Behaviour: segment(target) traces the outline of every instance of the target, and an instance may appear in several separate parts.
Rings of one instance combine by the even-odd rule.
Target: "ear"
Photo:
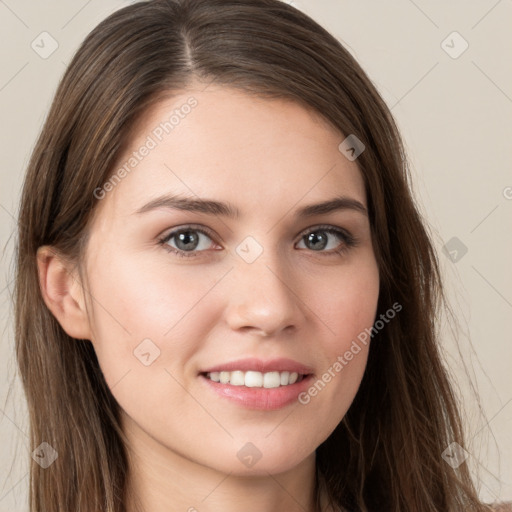
[[[76,271],[71,268],[71,264],[63,258],[53,249],[49,246],[40,246],[37,252],[37,262],[39,277],[39,282],[43,298],[47,306],[68,335],[77,339],[91,339],[91,334],[89,322],[85,308],[84,291]]]

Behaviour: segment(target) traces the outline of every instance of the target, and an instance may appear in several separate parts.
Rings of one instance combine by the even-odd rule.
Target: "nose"
[[[266,250],[255,262],[248,263],[240,259],[235,263],[235,267],[230,274],[230,278],[227,304],[225,313],[227,322],[232,330],[243,331],[252,331],[263,336],[276,336],[285,331],[289,334],[295,331],[306,316],[298,293],[297,276],[293,270],[285,266],[275,251]]]

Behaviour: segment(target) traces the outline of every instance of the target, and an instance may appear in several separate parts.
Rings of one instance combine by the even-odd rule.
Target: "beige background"
[[[481,496],[487,500],[512,499],[512,341],[510,321],[512,317],[512,225],[512,178],[511,167],[512,113],[512,0],[443,1],[439,0],[396,0],[381,2],[366,0],[292,0],[295,4],[335,34],[351,51],[371,77],[395,115],[404,136],[413,167],[415,192],[422,210],[432,230],[461,330],[458,351],[442,317],[446,357],[465,402],[469,460],[473,472],[479,471]],[[0,109],[1,113],[0,220],[1,267],[0,280],[1,363],[0,397],[0,512],[26,511],[28,439],[25,409],[21,390],[15,378],[11,300],[12,293],[14,230],[23,173],[58,81],[77,46],[98,22],[127,2],[108,0],[47,0],[43,2],[24,0],[0,0]],[[45,60],[30,47],[44,30],[58,42],[58,49]],[[485,416],[479,415],[467,374],[477,387]],[[456,236],[448,245],[455,262],[443,252],[443,245]],[[465,245],[467,253],[459,251]]]

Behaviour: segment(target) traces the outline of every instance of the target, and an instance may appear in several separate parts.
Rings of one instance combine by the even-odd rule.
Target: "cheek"
[[[374,323],[376,314],[379,295],[379,275],[377,265],[373,257],[368,257],[357,265],[342,267],[337,271],[332,273],[328,279],[318,280],[316,285],[310,287],[311,291],[308,296],[312,302],[315,311],[323,322],[328,328],[325,338],[325,353],[332,358],[349,349],[351,342]]]
[[[96,263],[95,271],[90,280],[90,287],[92,299],[94,340],[92,340],[106,379],[108,383],[115,383],[126,371],[139,370],[142,364],[152,361],[171,370],[183,366],[200,348],[205,337],[204,333],[210,328],[213,321],[219,318],[217,311],[219,303],[213,304],[208,299],[209,292],[219,281],[225,272],[222,268],[199,270],[193,266],[176,266],[170,271],[169,266],[147,263],[147,256],[127,258],[120,254],[115,257],[103,258],[104,264]]]
[[[328,326],[322,339],[323,365],[308,389],[299,398],[299,402],[315,417],[324,419],[324,432],[331,431],[341,420],[350,406],[357,392],[365,370],[371,339],[372,328],[375,321],[379,292],[379,277],[377,265],[373,257],[356,266],[341,268],[327,280],[323,280],[313,288],[310,295],[311,305],[321,320],[323,325]]]
[[[190,426],[180,426],[184,418],[175,414],[176,409],[193,415],[197,406],[183,390],[184,372],[203,342],[212,319],[218,319],[218,315],[205,314],[212,305],[207,293],[223,274],[220,270],[211,273],[193,271],[193,267],[177,266],[172,271],[142,262],[142,258],[124,259],[120,256],[98,267],[90,283],[93,300],[95,338],[92,340],[103,375],[112,393],[127,415],[144,425],[151,417],[151,428],[158,432],[165,432],[172,424],[172,430],[190,431]]]

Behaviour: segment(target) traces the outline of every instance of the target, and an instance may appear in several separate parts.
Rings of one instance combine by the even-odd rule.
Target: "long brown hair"
[[[82,258],[97,200],[95,192],[114,173],[113,165],[141,114],[164,94],[183,89],[193,80],[224,85],[263,97],[290,99],[320,113],[343,135],[355,134],[367,147],[357,161],[365,182],[373,242],[380,273],[378,316],[397,302],[404,307],[398,316],[374,337],[360,390],[344,419],[317,451],[317,490],[322,481],[333,504],[350,511],[429,512],[482,511],[488,508],[480,503],[465,462],[453,470],[440,455],[453,441],[464,447],[463,431],[456,401],[440,358],[435,319],[445,300],[434,246],[412,198],[407,160],[395,122],[372,82],[339,41],[302,12],[278,0],[154,0],[133,4],[112,14],[90,33],[77,52],[62,79],[28,167],[20,205],[15,292],[15,328],[17,357],[29,409],[32,450],[44,441],[57,450],[59,458],[46,470],[31,460],[30,511],[123,512],[126,508],[127,455],[119,419],[119,407],[103,378],[91,342],[70,338],[44,304],[38,280],[36,250],[47,244],[82,270]]]

